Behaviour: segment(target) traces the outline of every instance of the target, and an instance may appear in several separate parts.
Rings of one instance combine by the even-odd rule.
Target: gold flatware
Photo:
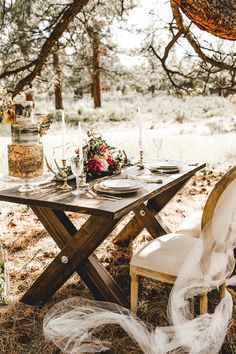
[[[112,199],[108,197],[100,195],[94,195],[89,192],[88,193],[87,191],[86,196],[91,199],[101,200],[116,201],[115,199]]]
[[[120,200],[123,198],[115,196],[109,194],[103,193],[98,193],[100,194],[95,193],[91,188],[88,192],[89,193],[93,196],[96,197],[100,197],[98,196],[104,197],[111,200]]]

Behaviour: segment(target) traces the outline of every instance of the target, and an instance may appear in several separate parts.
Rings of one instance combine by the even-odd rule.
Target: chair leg
[[[130,301],[131,305],[131,312],[136,315],[137,313],[138,295],[138,276],[135,274],[131,274],[131,297]]]
[[[225,295],[226,287],[226,283],[225,282],[221,285],[220,285],[219,289],[219,293],[220,299],[223,299]]]
[[[203,293],[205,294],[200,295],[200,314],[204,314],[208,312],[208,293]]]

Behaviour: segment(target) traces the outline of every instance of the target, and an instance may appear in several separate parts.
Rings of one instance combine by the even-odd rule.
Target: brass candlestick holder
[[[138,165],[138,166],[140,169],[144,169],[144,154],[143,150],[140,150],[140,161]]]
[[[68,191],[72,189],[72,188],[67,182],[68,178],[67,173],[67,164],[65,159],[62,159],[62,167],[61,169],[63,173],[63,181],[64,181],[62,185],[58,188],[63,191]]]

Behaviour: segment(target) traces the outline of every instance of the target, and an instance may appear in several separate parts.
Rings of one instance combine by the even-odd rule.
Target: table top
[[[181,165],[180,173],[161,175],[160,178],[163,183],[144,183],[143,187],[137,192],[132,194],[122,195],[122,200],[106,200],[90,199],[85,196],[75,196],[70,193],[72,192],[62,192],[53,186],[43,192],[39,191],[35,193],[26,193],[18,192],[16,186],[12,188],[6,189],[0,191],[0,201],[10,202],[32,206],[45,207],[57,210],[69,211],[92,215],[108,216],[115,218],[122,217],[142,203],[156,196],[163,191],[170,189],[178,183],[193,175],[198,171],[205,167],[205,163],[201,163],[193,165],[185,163]],[[140,175],[141,171],[136,165],[122,170],[122,174],[112,178],[121,178],[128,174],[130,176],[135,176]]]

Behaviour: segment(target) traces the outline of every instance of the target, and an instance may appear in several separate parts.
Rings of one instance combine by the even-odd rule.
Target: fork
[[[101,196],[97,195],[95,196],[89,192],[86,193],[87,198],[91,199],[102,200],[116,201],[116,200],[109,198],[105,196]]]
[[[94,195],[88,192],[87,191],[86,196],[87,198],[92,199],[104,200],[108,200],[114,202],[116,201],[113,199],[112,199],[98,195],[94,196]]]
[[[94,197],[104,197],[110,200],[120,200],[123,198],[114,196],[107,194],[103,193],[99,194],[95,193],[92,189],[91,189],[86,192],[90,194]]]

